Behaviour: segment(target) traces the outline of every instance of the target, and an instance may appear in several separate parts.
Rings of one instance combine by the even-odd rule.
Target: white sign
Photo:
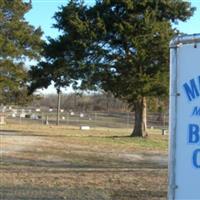
[[[170,74],[171,78],[170,85],[171,83],[170,100],[170,148],[169,171],[169,200],[189,200],[200,199],[200,44],[192,42],[183,44],[179,45],[176,47],[172,47],[171,52],[171,70]]]

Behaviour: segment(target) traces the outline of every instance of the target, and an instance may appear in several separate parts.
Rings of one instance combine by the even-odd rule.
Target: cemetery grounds
[[[130,138],[131,129],[121,128],[116,129],[112,128],[93,128],[90,130],[79,130],[79,127],[64,125],[60,126],[50,125],[43,125],[36,123],[25,123],[21,124],[8,121],[6,125],[1,125],[0,143],[1,147],[0,180],[0,199],[5,200],[65,200],[63,199],[72,200],[157,200],[166,199],[167,193],[167,154],[168,136],[162,136],[160,130],[149,130],[150,135],[147,139]]]

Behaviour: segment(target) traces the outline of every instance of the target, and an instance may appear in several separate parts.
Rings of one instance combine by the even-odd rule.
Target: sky
[[[45,39],[49,36],[55,38],[59,35],[59,32],[51,26],[55,23],[55,22],[53,18],[54,14],[60,9],[58,8],[67,4],[68,0],[32,0],[32,9],[27,13],[25,17],[28,22],[32,25],[36,27],[41,27],[44,33],[43,35],[43,39]],[[188,2],[191,2],[192,6],[196,7],[196,10],[194,14],[190,19],[185,22],[179,22],[178,24],[174,25],[172,25],[182,32],[187,34],[200,33],[200,0],[191,0]],[[54,86],[50,86],[47,90],[42,90],[42,94],[56,93],[56,90],[52,87]],[[92,5],[94,2],[94,0],[85,0],[85,1],[88,5]],[[72,92],[72,91],[71,87],[67,89],[68,92]],[[23,0],[27,2],[30,0]]]
[[[52,26],[55,22],[55,20],[53,18],[55,12],[59,11],[59,7],[64,6],[67,4],[68,0],[32,0],[32,9],[27,13],[25,17],[28,22],[36,27],[40,26],[44,32],[44,36],[42,37],[46,38],[48,36],[55,37],[59,34],[57,30],[52,27]],[[94,0],[85,0],[85,3],[89,5],[93,5],[91,4],[94,3]],[[29,0],[25,0],[25,2],[29,2]]]

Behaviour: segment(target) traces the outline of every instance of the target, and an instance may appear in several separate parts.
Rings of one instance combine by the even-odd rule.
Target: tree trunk
[[[147,123],[146,116],[147,118],[146,113],[146,99],[147,98],[143,97],[139,99],[134,103],[135,113],[135,122],[134,129],[131,135],[133,137],[146,137],[148,135],[147,132]]]

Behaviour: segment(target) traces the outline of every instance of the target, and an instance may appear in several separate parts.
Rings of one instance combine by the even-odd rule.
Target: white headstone
[[[39,107],[38,109],[37,107],[36,112],[40,112],[41,111]]]
[[[12,113],[12,117],[15,118],[16,117],[16,113]]]
[[[73,116],[76,114],[74,112],[70,112],[70,115]]]
[[[6,106],[3,106],[2,111],[3,112],[7,111],[6,110]]]
[[[25,113],[20,113],[20,117],[23,118],[25,118],[26,113],[25,115]]]
[[[36,120],[38,119],[38,115],[34,114],[33,113],[30,117],[31,119]]]
[[[79,129],[84,130],[90,130],[90,126],[83,126],[85,125],[79,127],[81,128]]]

